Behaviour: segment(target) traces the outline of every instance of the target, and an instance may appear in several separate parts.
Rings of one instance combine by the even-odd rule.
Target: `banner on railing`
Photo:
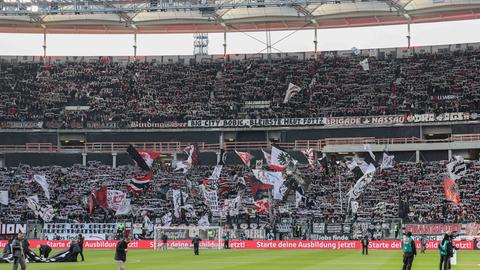
[[[173,121],[175,122],[139,122],[135,121],[130,123],[129,128],[149,129],[154,128],[162,129],[163,128],[185,128],[189,126],[187,123]]]
[[[306,250],[338,250],[361,249],[361,244],[359,240],[274,240],[230,240],[230,247],[233,249],[277,249]],[[371,240],[368,247],[373,250],[401,250],[401,240]],[[115,249],[118,242],[117,240],[101,240],[97,241],[93,240],[86,240],[84,243],[84,249]],[[69,248],[70,241],[29,240],[31,248],[35,249],[42,245],[48,245],[55,249],[62,249]],[[153,249],[154,245],[154,240],[135,240],[130,242],[129,249]],[[172,240],[168,242],[168,247],[173,248],[192,248],[192,244],[191,240]],[[475,246],[473,241],[454,241],[455,246],[461,250],[473,250]],[[219,243],[222,246],[224,241],[210,240],[205,240],[200,242],[200,248],[217,247]],[[427,250],[437,250],[439,241],[427,240]],[[0,249],[4,249],[8,241],[0,241]],[[415,241],[417,248],[420,249],[420,241]]]
[[[6,122],[2,122],[1,124],[1,128],[6,129],[35,129],[42,128],[43,126],[43,122],[39,121],[39,122],[34,121],[18,122],[8,121]]]
[[[452,223],[448,224],[406,224],[405,227],[406,231],[410,231],[414,234],[421,235],[442,235],[453,232],[457,234],[469,236],[478,236],[480,232],[480,223]]]
[[[188,127],[195,128],[223,128],[254,127],[267,127],[290,126],[320,126],[324,124],[324,117],[317,117],[315,118],[288,118],[266,119],[240,119],[218,120],[188,120]]]

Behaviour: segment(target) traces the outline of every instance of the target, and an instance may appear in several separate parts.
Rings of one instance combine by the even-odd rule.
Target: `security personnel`
[[[407,232],[402,241],[403,259],[403,265],[402,270],[411,270],[414,258],[417,255],[416,250],[415,243],[412,237],[412,233],[411,232]]]
[[[228,232],[227,234],[225,234],[223,238],[224,238],[224,249],[230,249],[229,243],[230,239],[230,236]]]
[[[449,266],[449,261],[451,256],[450,251],[451,251],[451,247],[450,236],[447,234],[446,233],[443,239],[439,244],[438,249],[439,247],[440,257],[439,270],[442,270],[442,264],[443,266],[443,270],[447,270]]]
[[[366,235],[362,238],[361,242],[362,246],[362,255],[368,255],[368,250],[369,240],[367,235]]]
[[[199,255],[199,245],[201,240],[197,234],[192,240],[192,243],[194,247],[194,255]]]

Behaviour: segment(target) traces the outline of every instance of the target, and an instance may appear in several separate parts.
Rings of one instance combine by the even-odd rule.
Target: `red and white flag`
[[[255,201],[256,212],[261,214],[265,214],[269,212],[270,208],[270,205],[267,198],[262,199],[257,201]]]
[[[139,151],[140,156],[144,159],[145,163],[147,164],[149,168],[151,168],[154,162],[161,154],[162,153],[158,152],[148,150],[146,151]]]
[[[239,156],[242,161],[246,166],[250,167],[250,162],[253,158],[254,157],[250,154],[246,152],[240,152],[235,150],[236,154]]]
[[[291,156],[285,151],[280,149],[280,148],[273,146],[272,145],[271,156],[271,168],[278,171],[284,171],[288,165],[290,161],[292,161],[293,160]]]
[[[307,149],[302,151],[302,152],[307,159],[311,167],[315,167],[315,157],[314,150],[313,148],[309,148]]]
[[[127,187],[128,190],[136,192],[141,192],[151,181],[153,177],[153,175],[152,171],[149,171],[145,176],[139,177],[141,176],[136,176],[132,177],[128,186]]]

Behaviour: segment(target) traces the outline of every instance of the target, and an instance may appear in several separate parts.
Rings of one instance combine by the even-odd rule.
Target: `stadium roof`
[[[400,24],[475,19],[480,19],[480,0],[412,0],[356,1],[296,0],[232,0],[214,1],[198,3],[194,0],[178,2],[174,1],[150,0],[146,1],[130,0],[101,1],[94,0],[4,0],[0,4],[0,32],[13,33],[91,33],[180,33],[238,31],[285,30],[316,28],[333,28]]]

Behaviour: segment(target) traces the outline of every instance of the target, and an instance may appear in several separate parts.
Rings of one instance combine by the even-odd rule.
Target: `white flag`
[[[208,219],[208,215],[205,215],[201,217],[198,222],[198,226],[202,227],[206,227],[210,226],[210,223]]]
[[[43,175],[34,175],[33,177],[36,182],[41,186],[44,191],[45,195],[47,199],[50,199],[50,194],[48,189],[49,187],[49,185],[45,176]]]
[[[210,179],[216,180],[220,177],[223,166],[224,165],[216,165],[213,171],[211,177],[210,175]]]
[[[268,166],[272,165],[271,164],[271,154],[267,152],[262,149],[261,149],[263,153],[263,154]]]
[[[363,60],[359,62],[359,63],[364,71],[369,71],[369,65],[368,58],[367,58]]]
[[[282,184],[284,180],[281,172],[277,172],[261,170],[253,169],[252,171],[256,179],[265,184],[274,185],[278,182]]]
[[[393,166],[394,160],[394,155],[389,155],[385,153],[383,153],[383,157],[381,166],[381,170],[386,170],[391,169],[395,166]]]
[[[119,206],[115,214],[115,216],[126,215],[128,215],[130,213],[131,209],[131,200],[129,199],[124,199],[123,203],[120,205]]]
[[[296,194],[296,199],[295,204],[297,209],[298,208],[300,203],[305,197],[306,196],[302,195],[297,189]]]
[[[172,213],[170,212],[169,212],[163,216],[162,219],[162,224],[163,226],[167,226],[167,227],[171,225],[173,217]]]
[[[285,97],[283,103],[288,103],[291,98],[295,95],[301,91],[301,88],[298,86],[292,83],[289,83],[288,89],[287,89]]]
[[[447,170],[451,179],[455,180],[459,179],[465,175],[467,170],[466,165],[463,159],[463,157],[457,156],[455,156],[455,160],[447,164]]]
[[[173,197],[174,211],[175,217],[179,218],[180,216],[180,209],[182,205],[182,196],[183,198],[183,202],[184,204],[188,196],[189,195],[185,193],[180,190],[173,190]]]
[[[9,200],[8,195],[8,191],[0,191],[0,204],[7,205],[8,205]]]
[[[359,204],[359,203],[355,201],[351,201],[351,206],[352,214],[356,214],[358,212]]]
[[[108,189],[107,196],[107,202],[108,208],[112,209],[112,210],[116,211],[124,204],[126,199],[126,195],[124,192],[117,190],[112,190]]]

